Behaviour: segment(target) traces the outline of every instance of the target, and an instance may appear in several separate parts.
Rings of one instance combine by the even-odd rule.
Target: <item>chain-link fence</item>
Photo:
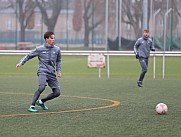
[[[155,46],[159,50],[181,50],[181,0],[40,0],[0,0],[1,3],[0,8],[0,49],[31,49],[38,45],[43,44],[44,40],[42,35],[47,31],[54,31],[56,36],[56,44],[64,50],[133,50],[134,43],[137,38],[142,36],[142,32],[144,28],[144,24],[146,23],[147,28],[150,29],[150,36],[153,37]]]

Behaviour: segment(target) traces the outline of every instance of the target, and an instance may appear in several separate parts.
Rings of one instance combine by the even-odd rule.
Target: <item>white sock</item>
[[[44,104],[43,103],[40,99],[39,102],[40,104]]]
[[[36,107],[32,105],[29,107],[34,108]]]

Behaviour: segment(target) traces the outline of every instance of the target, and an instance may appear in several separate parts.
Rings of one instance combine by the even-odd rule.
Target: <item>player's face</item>
[[[149,37],[149,32],[144,31],[143,35],[145,36],[143,37]]]
[[[55,37],[56,36],[52,35],[50,37],[46,39],[47,44],[52,46],[53,44],[54,46]]]

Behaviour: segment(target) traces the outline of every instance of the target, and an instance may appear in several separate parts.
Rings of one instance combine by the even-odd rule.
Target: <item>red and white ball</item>
[[[168,109],[167,105],[163,103],[160,103],[156,105],[156,111],[157,113],[163,115],[161,114],[166,114],[168,110]]]

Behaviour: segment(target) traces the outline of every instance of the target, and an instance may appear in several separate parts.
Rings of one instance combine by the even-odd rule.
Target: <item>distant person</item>
[[[46,32],[44,35],[45,43],[42,45],[38,47],[37,47],[24,57],[22,58],[18,64],[16,64],[16,67],[17,69],[23,65],[30,59],[35,58],[33,57],[38,57],[39,63],[38,74],[37,72],[39,82],[37,91],[34,94],[32,102],[29,108],[28,107],[28,111],[33,112],[35,112],[39,111],[35,108],[35,104],[41,107],[42,107],[43,110],[48,110],[48,107],[44,105],[45,102],[49,100],[53,99],[59,96],[60,94],[60,88],[59,83],[56,77],[56,72],[57,70],[57,75],[60,79],[62,77],[61,70],[61,52],[60,48],[55,45],[54,44],[55,38],[55,34],[52,32]],[[52,93],[51,93],[45,97],[39,100],[37,99],[39,98],[41,93],[45,90],[45,88],[47,85],[48,82],[48,86],[52,89]]]
[[[155,51],[155,49],[152,43],[152,39],[149,36],[149,30],[146,29],[145,31],[144,29],[143,36],[137,40],[134,46],[134,52],[136,56],[136,59],[138,59],[142,68],[142,71],[137,82],[137,83],[139,87],[143,87],[143,80],[145,76],[145,75],[147,72],[148,66],[148,62],[150,54],[150,50],[153,51]]]

